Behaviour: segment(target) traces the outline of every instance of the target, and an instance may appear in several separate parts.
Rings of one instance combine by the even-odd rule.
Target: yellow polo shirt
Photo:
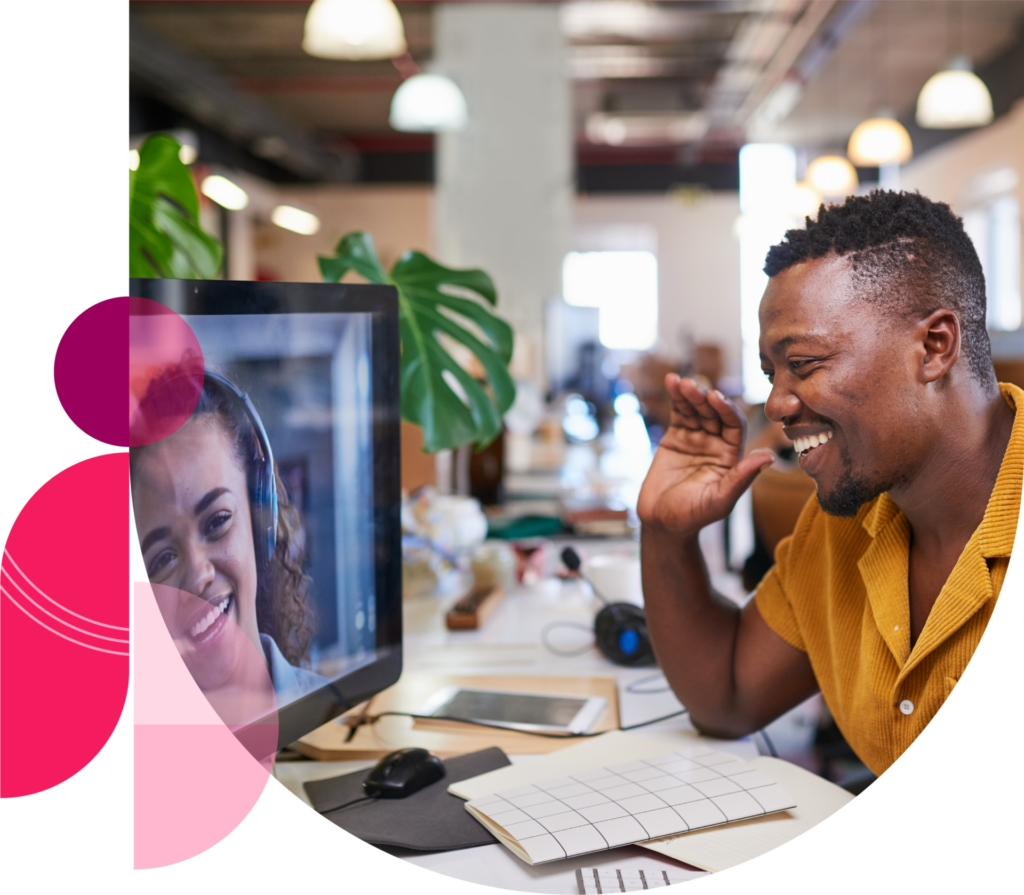
[[[756,605],[767,624],[789,644],[807,653],[826,702],[847,742],[872,771],[879,775],[897,759],[934,716],[965,669],[985,629],[999,593],[1012,550],[1024,479],[1024,413],[1016,413],[1011,437],[981,524],[973,533],[936,600],[914,648],[910,649],[910,617],[908,575],[910,524],[894,502],[884,493],[860,509],[854,519],[825,515],[812,495],[791,536],[781,542],[776,551],[776,563],[756,590]],[[1013,409],[1024,407],[1024,391],[1012,385],[999,384],[1004,398]]]

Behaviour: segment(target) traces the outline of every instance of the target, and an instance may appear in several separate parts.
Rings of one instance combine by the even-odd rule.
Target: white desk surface
[[[614,677],[619,682],[622,723],[633,723],[673,712],[680,706],[670,692],[663,690],[657,668],[621,668],[604,659],[594,647],[574,658],[558,657],[541,646],[540,633],[552,621],[570,621],[590,626],[600,605],[581,582],[550,579],[528,588],[515,587],[479,631],[448,631],[444,624],[444,612],[456,597],[420,597],[404,603],[404,671],[462,674]],[[497,844],[459,851],[421,854],[402,852],[403,860],[459,879],[521,891],[570,895],[577,892],[576,867],[608,867],[636,869],[686,866],[635,845],[534,868],[522,862]],[[279,762],[274,776],[298,797],[308,802],[302,784],[370,767],[374,762],[300,762]],[[550,633],[558,648],[569,650],[594,642],[586,631],[567,628]],[[580,542],[580,552],[636,552],[635,542]],[[638,729],[637,734],[655,739],[657,729],[692,728],[685,716]],[[745,760],[757,756],[757,747],[749,738],[724,746]],[[641,688],[658,692],[623,694],[623,687],[646,678]],[[513,762],[532,760],[533,756],[511,756]],[[693,877],[704,876],[703,871],[691,870]]]

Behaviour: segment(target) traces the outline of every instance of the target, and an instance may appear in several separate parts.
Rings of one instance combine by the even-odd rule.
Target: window
[[[595,251],[568,253],[563,264],[563,287],[565,301],[570,305],[597,307],[599,311],[599,337],[602,345],[610,349],[648,350],[653,346],[657,338],[658,308],[658,281],[656,256],[651,251]]]
[[[976,248],[985,274],[987,298],[987,324],[991,330],[1015,330],[1021,328],[1022,316],[1021,293],[1021,256],[1020,205],[1016,196],[1010,191],[1017,186],[1018,176],[1013,168],[1005,168],[985,175],[975,183],[974,195],[989,193],[984,199],[978,200],[964,214],[964,226]]]

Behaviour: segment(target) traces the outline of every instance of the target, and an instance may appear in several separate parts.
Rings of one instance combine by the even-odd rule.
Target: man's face
[[[796,265],[771,278],[759,308],[761,365],[773,384],[765,410],[770,419],[781,422],[799,454],[800,467],[815,480],[820,507],[834,516],[852,516],[867,501],[908,481],[917,463],[914,424],[915,389],[913,327],[886,314],[885,309],[856,294],[849,274],[848,261],[832,256]]]

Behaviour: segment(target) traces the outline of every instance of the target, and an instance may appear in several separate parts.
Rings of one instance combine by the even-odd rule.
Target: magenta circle
[[[66,413],[79,428],[100,441],[121,447],[147,445],[174,432],[188,419],[198,402],[203,382],[203,355],[192,329],[177,313],[157,302],[139,297],[118,297],[99,302],[80,314],[65,331],[57,350],[54,363],[54,378],[58,397]],[[128,387],[129,419],[123,415],[126,379]]]

